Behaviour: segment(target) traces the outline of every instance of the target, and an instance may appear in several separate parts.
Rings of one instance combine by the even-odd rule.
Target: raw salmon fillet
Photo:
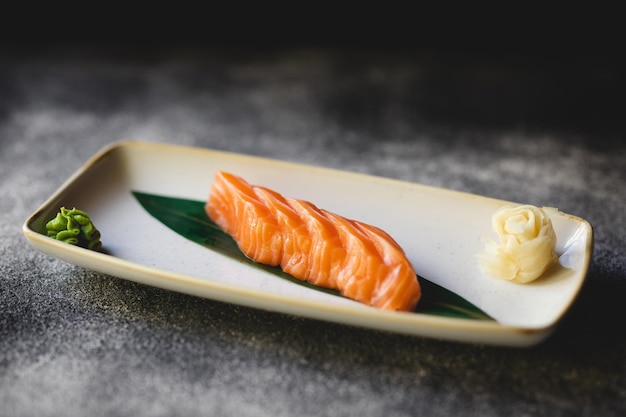
[[[253,186],[243,179],[230,173],[219,171],[215,177],[205,209],[209,217],[234,239],[243,253],[256,262],[281,267],[286,273],[315,285],[335,289],[347,297],[377,308],[388,310],[412,311],[421,297],[421,289],[413,267],[400,246],[384,231],[376,227],[340,216],[318,208],[310,202],[283,197],[275,191],[259,186]]]

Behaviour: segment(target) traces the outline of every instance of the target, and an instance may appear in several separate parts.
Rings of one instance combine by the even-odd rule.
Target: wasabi
[[[75,208],[69,210],[64,207],[62,207],[56,217],[48,222],[46,226],[48,236],[67,243],[96,251],[100,251],[102,247],[100,239],[100,233],[93,224],[88,214]]]

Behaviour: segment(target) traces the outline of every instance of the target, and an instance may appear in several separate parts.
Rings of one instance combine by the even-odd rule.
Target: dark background
[[[25,19],[21,13],[5,13],[0,50],[0,257],[0,415],[387,415],[566,415],[619,416],[626,412],[626,348],[622,303],[626,290],[625,226],[626,154],[623,117],[624,77],[620,36],[612,11],[485,10],[453,10],[434,16],[418,6],[417,11],[375,7],[368,9],[301,7],[296,10],[183,10],[133,10],[100,6],[88,10],[37,10],[37,19]],[[90,156],[107,144],[127,138],[227,150],[374,174],[531,204],[553,206],[591,221],[595,234],[595,252],[584,289],[554,334],[543,344],[529,349],[502,348],[408,337],[264,312],[146,287],[70,265],[33,250],[20,233],[21,223]]]

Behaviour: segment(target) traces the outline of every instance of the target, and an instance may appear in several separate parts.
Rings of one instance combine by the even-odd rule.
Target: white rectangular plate
[[[102,149],[60,187],[23,225],[23,232],[33,246],[46,253],[82,267],[149,285],[202,297],[300,316],[400,333],[458,341],[517,346],[532,346],[548,336],[579,293],[588,269],[592,251],[593,233],[590,224],[581,218],[561,213],[552,219],[556,234],[559,264],[534,283],[522,285],[495,279],[482,275],[475,257],[483,248],[482,237],[492,237],[491,216],[498,208],[512,203],[485,197],[389,179],[220,151],[140,142],[120,142]],[[419,275],[460,295],[493,317],[495,321],[443,317],[425,314],[382,311],[345,299],[297,285],[209,250],[178,235],[147,213],[132,195],[133,191],[206,201],[216,170],[229,171],[255,184],[271,188],[286,196],[311,201],[321,208],[380,227],[388,232],[404,249]],[[94,252],[43,236],[46,222],[54,217],[62,206],[81,209],[89,213],[100,232],[106,253]]]

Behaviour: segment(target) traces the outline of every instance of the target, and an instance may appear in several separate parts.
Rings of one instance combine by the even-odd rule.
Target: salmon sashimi
[[[379,228],[320,209],[310,202],[285,197],[273,190],[263,187],[250,185],[245,179],[220,170],[215,177],[205,209],[209,217],[236,241],[241,251],[248,257],[259,263],[280,267],[285,272],[296,278],[312,284],[337,290],[346,297],[374,307],[387,310],[413,311],[421,296],[421,289],[414,269],[401,247],[389,234]]]

